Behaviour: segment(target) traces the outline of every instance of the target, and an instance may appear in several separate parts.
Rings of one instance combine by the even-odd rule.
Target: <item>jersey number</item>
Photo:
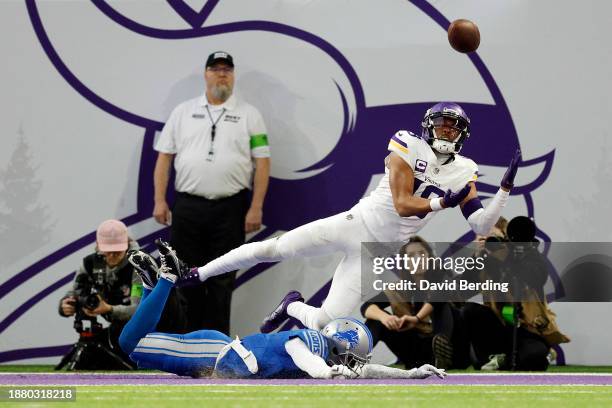
[[[423,191],[420,195],[422,198],[427,199],[434,193],[439,197],[444,197],[445,192],[439,188],[433,185],[427,185]],[[424,181],[414,178],[414,184],[413,191],[417,191],[423,182]],[[417,218],[418,217],[422,219],[428,214],[426,213],[422,214],[417,214]]]

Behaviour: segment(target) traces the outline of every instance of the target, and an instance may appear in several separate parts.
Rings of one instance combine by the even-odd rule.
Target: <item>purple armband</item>
[[[483,208],[483,206],[479,198],[475,197],[464,204],[461,210],[465,219],[469,219],[467,218],[476,211]]]

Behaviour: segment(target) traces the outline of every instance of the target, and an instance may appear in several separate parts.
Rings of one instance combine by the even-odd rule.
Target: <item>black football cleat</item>
[[[155,287],[158,278],[159,268],[155,259],[151,256],[143,251],[136,250],[128,252],[128,262],[133,266],[143,282],[144,287],[151,290]]]

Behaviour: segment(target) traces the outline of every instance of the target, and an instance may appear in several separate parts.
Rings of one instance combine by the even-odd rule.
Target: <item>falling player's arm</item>
[[[290,340],[285,343],[285,349],[297,367],[308,374],[311,378],[328,379],[341,376],[348,377],[353,373],[346,367],[342,366],[328,366],[324,359],[310,351],[308,347],[301,339],[296,337]]]
[[[312,353],[303,341],[299,338],[294,338],[285,343],[285,349],[292,359],[296,366],[313,378],[325,379],[336,378],[366,378],[370,379],[383,378],[393,378],[422,379],[427,378],[433,375],[443,378],[447,375],[443,369],[439,369],[431,365],[426,364],[418,368],[414,368],[410,370],[404,370],[376,364],[366,364],[360,368],[354,371],[345,366],[341,365],[328,366],[324,359],[319,356]]]
[[[438,197],[429,199],[413,196],[414,182],[414,172],[408,163],[396,153],[392,152],[389,156],[388,166],[389,170],[389,181],[395,209],[401,217],[407,217],[427,213],[433,211],[439,211],[445,208],[454,207],[460,203],[468,193],[470,187],[467,185],[458,192],[447,191],[444,197]]]
[[[414,178],[414,172],[408,163],[397,154],[393,152],[389,156],[388,169],[389,167],[389,181],[393,199],[394,206],[398,214],[402,217],[407,217],[419,214],[423,214],[432,211],[430,200],[413,196]]]
[[[500,188],[485,209],[479,200],[476,188],[475,183],[470,183],[470,192],[461,204],[461,209],[463,214],[473,231],[479,235],[488,235],[498,219],[508,200],[510,191],[513,186],[515,177],[521,157],[521,151],[517,150],[507,170],[502,179]]]
[[[444,369],[439,369],[432,365],[428,364],[422,365],[421,367],[408,370],[399,369],[377,364],[365,364],[364,366],[357,370],[356,377],[367,379],[424,379],[434,375],[440,378],[445,378],[447,374]]]

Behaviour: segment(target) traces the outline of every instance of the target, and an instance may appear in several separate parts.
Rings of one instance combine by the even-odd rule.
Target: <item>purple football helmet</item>
[[[422,138],[435,150],[441,153],[448,154],[452,154],[459,153],[464,142],[469,138],[470,132],[470,120],[462,107],[455,103],[451,102],[440,102],[428,109],[425,114],[422,124]],[[435,128],[439,126],[448,126],[458,130],[458,136],[453,142],[436,136]]]

